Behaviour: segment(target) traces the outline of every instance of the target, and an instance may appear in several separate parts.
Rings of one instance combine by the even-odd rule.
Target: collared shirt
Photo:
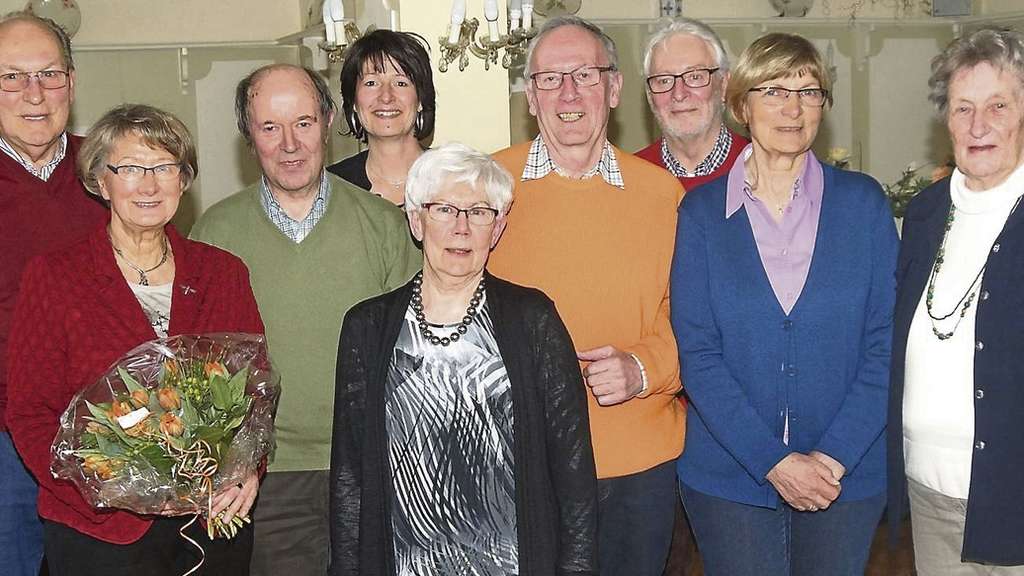
[[[623,190],[625,186],[618,163],[611,145],[606,139],[599,161],[596,165],[580,177],[568,176],[564,170],[556,165],[550,155],[541,135],[537,135],[528,153],[526,164],[521,177],[523,181],[541,179],[553,171],[564,177],[581,180],[591,178],[599,173],[605,182]]]
[[[322,172],[319,190],[310,210],[302,221],[296,221],[289,216],[274,197],[264,176],[261,182],[261,193],[260,200],[266,214],[279,230],[295,243],[301,243],[308,235],[325,214],[330,197],[331,191],[326,172]]]
[[[732,142],[729,132],[724,123],[722,123],[714,146],[710,153],[698,164],[692,172],[687,170],[677,159],[670,149],[667,140],[662,137],[661,146],[661,152],[663,164],[676,178],[691,178],[709,175],[722,166],[728,158]]]
[[[725,217],[729,218],[741,208],[745,208],[762,263],[778,302],[787,315],[792,311],[806,281],[815,244],[824,185],[822,166],[811,151],[807,152],[803,171],[794,184],[792,199],[778,222],[774,219],[770,208],[754,195],[747,180],[745,161],[752,152],[752,146],[748,145],[730,170],[727,183]]]
[[[27,171],[41,180],[47,181],[60,163],[65,157],[67,145],[67,135],[66,132],[61,135],[59,148],[52,159],[41,167],[37,169],[32,162],[28,161],[21,156],[7,141],[0,137],[0,149],[15,160],[24,167]]]

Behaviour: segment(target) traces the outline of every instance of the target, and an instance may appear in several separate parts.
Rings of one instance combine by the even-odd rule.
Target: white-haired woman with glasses
[[[248,575],[253,535],[249,524],[232,540],[211,540],[197,522],[185,529],[188,518],[142,516],[125,510],[97,510],[84,500],[74,485],[55,481],[50,473],[50,449],[62,413],[76,392],[100,379],[120,357],[142,343],[161,337],[192,333],[231,332],[263,333],[264,329],[244,264],[236,257],[217,248],[183,238],[169,222],[198,170],[193,139],[179,118],[150,106],[126,103],[107,112],[90,130],[79,150],[78,164],[84,187],[110,204],[110,220],[70,248],[36,257],[25,269],[11,327],[12,332],[8,358],[8,426],[19,452],[39,483],[38,511],[44,522],[45,555],[51,576],[181,575],[203,559],[200,575]],[[213,497],[213,515],[246,516],[256,496],[260,480],[253,474],[240,485],[228,487]],[[179,536],[179,530],[204,547],[205,555]]]
[[[909,496],[916,573],[922,576],[1024,576],[1024,500],[1020,479],[1024,471],[1024,355],[1024,309],[1021,286],[1024,275],[1024,206],[1024,33],[1000,28],[981,28],[952,41],[932,62],[928,96],[949,130],[956,166],[952,174],[919,193],[907,207],[897,274],[898,291],[894,316],[892,387],[889,404],[889,524],[897,527]]]
[[[331,471],[331,575],[362,576],[469,573],[494,576],[517,575],[596,574],[596,479],[590,439],[585,392],[572,342],[551,301],[542,292],[508,283],[485,272],[488,256],[504,229],[513,189],[513,178],[492,159],[461,144],[449,144],[424,153],[410,169],[405,206],[413,234],[423,245],[423,271],[404,287],[355,306],[344,319],[339,349]]]
[[[878,183],[862,174],[840,170],[819,162],[810,150],[827,104],[831,103],[829,73],[818,51],[805,37],[776,33],[759,38],[741,55],[725,94],[731,113],[750,130],[751,142],[728,173],[685,197],[680,210],[671,288],[673,326],[678,339],[684,383],[689,398],[687,444],[677,468],[684,504],[709,576],[863,575],[873,535],[885,505],[885,431],[895,266],[898,241],[889,205]]]

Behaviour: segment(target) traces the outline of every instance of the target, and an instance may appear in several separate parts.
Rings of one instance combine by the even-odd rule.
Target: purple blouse
[[[752,145],[748,145],[730,170],[727,182],[725,218],[730,218],[741,206],[745,208],[762,264],[778,302],[786,314],[790,313],[800,295],[808,274],[815,244],[824,184],[822,166],[811,151],[806,152],[806,160],[802,174],[795,180],[792,200],[785,210],[781,219],[776,222],[771,213],[771,209],[753,194],[747,182],[745,162],[752,152]]]

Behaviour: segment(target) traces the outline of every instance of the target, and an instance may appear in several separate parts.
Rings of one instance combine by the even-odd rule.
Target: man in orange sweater
[[[515,202],[505,234],[491,258],[489,268],[499,276],[544,290],[554,301],[573,338],[589,391],[590,418],[599,483],[599,550],[602,575],[661,576],[671,537],[676,495],[674,463],[683,446],[685,412],[674,397],[680,388],[678,354],[669,321],[668,280],[674,243],[677,206],[684,191],[679,182],[666,171],[613,147],[606,139],[610,110],[618,105],[621,82],[614,43],[598,27],[574,16],[549,19],[531,45],[526,72],[529,107],[541,130],[538,138],[497,153],[495,158],[516,176]]]

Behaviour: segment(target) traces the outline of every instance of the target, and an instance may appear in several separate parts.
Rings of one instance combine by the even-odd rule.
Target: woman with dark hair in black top
[[[367,34],[353,43],[343,65],[340,77],[341,85],[342,109],[350,134],[367,145],[366,150],[328,167],[328,171],[399,205],[403,202],[405,181],[409,168],[424,150],[419,141],[429,138],[433,132],[436,101],[427,44],[421,36],[411,33],[380,29]]]

